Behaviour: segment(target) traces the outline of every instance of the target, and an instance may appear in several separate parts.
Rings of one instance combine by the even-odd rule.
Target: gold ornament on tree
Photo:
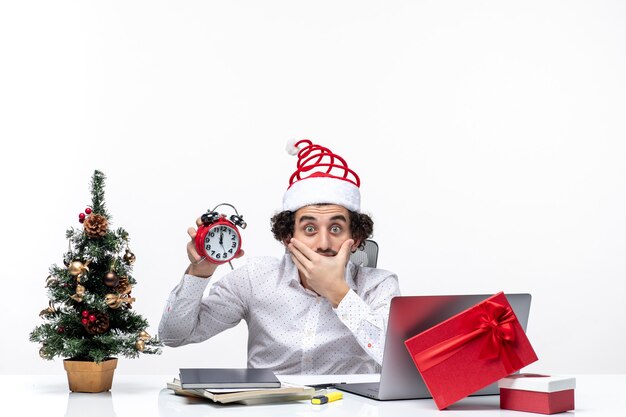
[[[85,288],[83,285],[79,284],[77,284],[76,290],[75,294],[74,294],[69,297],[78,302],[82,302],[85,292]]]
[[[135,255],[131,252],[129,248],[127,247],[123,256],[123,259],[126,264],[130,264],[129,265],[134,263],[136,259]]]
[[[49,275],[46,279],[46,283],[45,287],[47,288],[52,285],[56,285],[54,284],[58,283],[58,279],[51,275]]]
[[[87,236],[91,238],[98,238],[102,237],[107,234],[108,228],[108,221],[106,217],[102,215],[93,213],[86,217],[83,224],[84,226],[84,231]]]
[[[74,261],[69,264],[68,269],[69,273],[73,276],[77,277],[77,282],[81,282],[81,277],[86,274],[89,270],[88,266],[91,261],[89,259],[87,262],[83,264],[82,262],[78,261]]]
[[[142,352],[145,348],[145,342],[147,341],[152,337],[144,330],[142,330],[137,337],[136,344],[135,342],[135,347],[137,350]]]
[[[111,308],[116,309],[120,307],[124,303],[128,304],[128,307],[131,308],[130,304],[137,299],[130,297],[132,287],[127,277],[120,277],[118,285],[114,289],[116,292],[116,294],[112,293],[105,296],[105,301],[107,305]]]
[[[83,264],[81,261],[74,261],[69,264],[68,269],[69,273],[76,278],[77,285],[75,294],[71,295],[70,298],[77,302],[82,302],[85,291],[85,287],[80,284],[82,278],[89,270],[88,266],[91,261],[89,260]]]
[[[135,343],[135,348],[142,353],[145,348],[145,344],[144,340],[140,339],[138,339]]]
[[[53,315],[58,312],[57,311],[51,299],[49,302],[49,306],[46,308],[40,311],[39,316],[43,318],[50,315]]]
[[[115,309],[119,308],[122,304],[126,303],[129,304],[137,300],[136,299],[128,296],[128,294],[115,294],[109,293],[111,294],[106,294],[105,298],[105,302],[110,308]]]

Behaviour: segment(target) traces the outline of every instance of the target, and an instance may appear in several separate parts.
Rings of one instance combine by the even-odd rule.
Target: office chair
[[[374,241],[370,239],[365,241],[365,246],[363,250],[359,249],[350,255],[350,260],[355,264],[361,266],[367,267],[371,267],[375,268],[377,264],[378,250],[379,249],[378,244]],[[382,371],[382,366],[376,363],[375,372],[380,374]]]
[[[361,266],[367,267],[371,267],[375,268],[377,264],[378,250],[379,249],[378,244],[374,241],[369,239],[365,241],[365,246],[363,250],[359,249],[355,252],[351,254],[350,259],[354,264]]]

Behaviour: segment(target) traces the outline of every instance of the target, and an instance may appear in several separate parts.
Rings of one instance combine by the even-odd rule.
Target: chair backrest
[[[374,240],[369,239],[365,241],[365,246],[362,250],[359,249],[350,255],[350,260],[357,265],[367,267],[376,267],[377,263],[378,251],[378,245]]]
[[[377,264],[378,250],[379,249],[378,245],[374,240],[369,239],[365,241],[365,245],[363,249],[359,249],[350,255],[350,259],[353,263],[360,266],[369,267],[375,268]],[[382,371],[382,366],[376,363],[375,372],[380,374]]]

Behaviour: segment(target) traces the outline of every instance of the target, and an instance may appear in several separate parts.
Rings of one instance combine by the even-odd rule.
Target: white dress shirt
[[[216,281],[186,275],[170,294],[159,325],[159,338],[168,346],[179,346],[203,341],[245,320],[248,326],[248,368],[271,368],[278,374],[346,374],[379,372],[383,354],[387,323],[391,299],[400,293],[396,275],[388,271],[358,266],[349,261],[344,278],[351,289],[335,309],[328,300],[301,286],[297,268],[289,255],[285,254],[282,259],[265,257],[252,259],[244,266],[233,271]],[[203,298],[206,287],[211,283],[209,295]]]

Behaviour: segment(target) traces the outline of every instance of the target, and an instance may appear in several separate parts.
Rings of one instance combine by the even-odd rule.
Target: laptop
[[[336,388],[344,391],[379,400],[392,400],[432,398],[404,344],[405,340],[477,304],[493,295],[448,295],[426,296],[396,296],[391,301],[380,381],[372,383],[358,383],[336,384]],[[526,331],[531,299],[531,294],[505,294],[522,327]],[[471,395],[488,395],[499,394],[499,390],[496,382],[476,392]]]

